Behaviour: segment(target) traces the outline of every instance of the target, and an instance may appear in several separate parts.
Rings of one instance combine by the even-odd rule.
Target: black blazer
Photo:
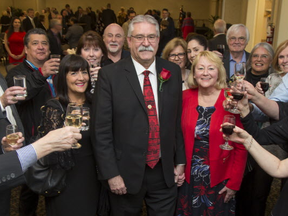
[[[60,44],[58,44],[58,42],[53,33],[50,29],[47,32],[48,37],[49,41],[50,50],[51,54],[56,54],[63,55],[63,53],[61,45],[61,36],[59,32],[57,35],[58,39],[59,37]]]
[[[223,61],[224,67],[226,71],[227,79],[231,78],[230,77],[230,54],[229,50],[226,50],[223,56]],[[244,50],[244,51],[246,54],[246,63],[250,55],[250,53]]]
[[[94,149],[100,180],[107,180],[118,175],[122,175],[129,194],[136,194],[140,189],[144,175],[146,160],[146,154],[148,145],[149,127],[147,112],[143,95],[135,68],[130,57],[113,64],[101,68],[94,97],[92,106],[93,114],[92,126],[94,143]],[[177,164],[185,164],[185,153],[181,126],[182,100],[182,83],[181,74],[179,66],[175,64],[160,58],[156,58],[156,67],[158,75],[164,68],[171,72],[171,76],[169,80],[163,84],[163,92],[158,91],[158,109],[160,128],[161,158],[164,176],[167,186],[170,187],[174,185],[174,166]]]
[[[20,162],[16,151],[11,152],[6,154],[0,155],[0,192],[10,189],[25,182]]]
[[[217,50],[217,46],[218,44],[222,44],[225,45],[225,50],[229,50],[229,48],[227,44],[226,37],[226,35],[224,34],[220,34],[216,36],[209,40],[209,49],[210,51]]]
[[[29,30],[34,28],[28,16],[23,20],[23,27],[26,32],[30,31]]]

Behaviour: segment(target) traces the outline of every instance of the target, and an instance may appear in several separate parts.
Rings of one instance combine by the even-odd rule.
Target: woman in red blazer
[[[234,196],[236,192],[240,187],[245,167],[247,156],[247,152],[243,146],[236,143],[229,143],[235,148],[230,151],[226,150],[222,150],[219,146],[224,143],[223,135],[219,130],[220,125],[222,124],[224,115],[232,114],[224,110],[222,104],[225,99],[223,87],[226,87],[226,73],[221,60],[216,54],[208,51],[203,51],[198,55],[193,63],[191,71],[188,78],[189,89],[183,92],[182,115],[182,129],[185,143],[186,159],[185,182],[179,190],[176,213],[177,216],[200,215],[235,215],[235,201]],[[239,117],[239,115],[235,115],[236,119],[236,125],[242,127]]]

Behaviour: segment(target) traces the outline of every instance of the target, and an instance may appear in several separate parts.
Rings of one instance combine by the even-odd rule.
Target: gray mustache
[[[138,49],[139,52],[144,51],[149,51],[154,52],[154,51],[153,47],[149,46],[148,47],[142,46],[141,45]]]

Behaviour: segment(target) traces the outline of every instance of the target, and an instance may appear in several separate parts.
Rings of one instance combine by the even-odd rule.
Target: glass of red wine
[[[262,89],[264,93],[269,89],[269,83],[267,79],[268,78],[261,78],[260,80],[260,84]]]
[[[238,102],[234,105],[233,109],[231,109],[228,111],[234,114],[240,114],[240,110],[239,112],[237,104],[240,99],[241,101],[244,96],[245,89],[244,82],[242,81],[235,81],[233,91],[232,90],[233,101]]]
[[[225,115],[223,121],[222,128],[222,132],[227,136],[232,135],[233,131],[233,130],[235,127],[235,116],[231,115]],[[229,145],[228,138],[225,138],[225,143],[220,145],[220,148],[224,150],[233,150],[234,148],[233,146]]]
[[[218,44],[217,47],[217,51],[221,53],[223,55],[224,55],[225,49],[225,45],[223,44]]]

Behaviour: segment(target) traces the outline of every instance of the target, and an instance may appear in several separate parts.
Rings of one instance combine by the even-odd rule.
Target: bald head
[[[225,33],[226,31],[226,23],[225,21],[221,19],[217,19],[214,24],[214,31],[216,34],[221,33]]]
[[[103,40],[107,48],[108,52],[113,53],[118,53],[122,51],[122,49],[124,42],[125,39],[124,32],[121,26],[115,23],[112,23],[105,28],[103,36]]]

